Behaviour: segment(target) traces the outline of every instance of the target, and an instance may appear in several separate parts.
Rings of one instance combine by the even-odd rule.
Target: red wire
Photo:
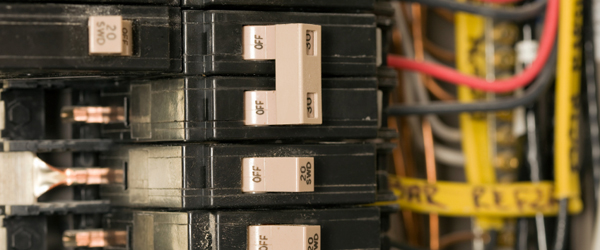
[[[388,55],[387,60],[388,65],[395,68],[417,71],[428,74],[434,77],[454,84],[463,85],[476,89],[492,92],[509,92],[525,86],[532,82],[539,73],[547,61],[553,48],[557,31],[559,11],[559,0],[549,0],[547,4],[545,24],[540,41],[538,56],[531,65],[520,74],[504,80],[486,81],[485,79],[463,74],[452,68],[432,63],[415,61],[398,55]]]

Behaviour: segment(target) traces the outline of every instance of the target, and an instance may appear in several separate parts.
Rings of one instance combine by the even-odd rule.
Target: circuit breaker
[[[125,169],[127,181],[123,184],[111,184],[101,188],[101,197],[111,200],[113,204],[121,206],[186,208],[186,209],[232,207],[280,207],[286,205],[327,204],[361,204],[374,202],[376,197],[375,167],[376,161],[375,147],[369,144],[320,144],[281,145],[259,144],[244,145],[228,144],[171,144],[173,145],[133,146],[107,152],[101,156],[101,165],[111,167],[116,170]]]
[[[398,209],[388,202],[396,200],[387,183],[388,155],[393,146],[385,141],[397,135],[382,122],[386,99],[380,90],[386,86],[378,72],[384,52],[374,0],[325,1],[321,0],[275,2],[260,0],[242,1],[232,0],[40,0],[0,1],[0,165],[0,249],[14,250],[77,249],[149,250],[268,249],[388,249],[389,215]]]
[[[105,228],[109,230],[120,230],[128,232],[131,242],[125,249],[254,249],[258,249],[265,244],[282,249],[292,249],[302,246],[321,249],[346,249],[350,248],[369,249],[380,249],[379,227],[380,213],[377,207],[350,208],[271,210],[194,211],[180,212],[142,211],[136,210],[111,213],[107,217]]]

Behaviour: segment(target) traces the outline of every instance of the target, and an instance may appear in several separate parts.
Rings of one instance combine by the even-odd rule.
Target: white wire
[[[434,142],[434,151],[435,159],[441,163],[454,167],[464,167],[465,161],[463,153],[459,150],[445,146],[445,145]],[[413,141],[421,151],[424,148],[422,131],[420,129],[420,122],[417,116],[409,116],[408,119],[409,126],[412,132]],[[404,93],[405,101],[408,105],[415,102],[414,97],[411,93],[412,93],[412,84],[404,84]],[[403,74],[404,82],[407,83],[411,81],[410,77],[411,73],[407,73]]]
[[[531,171],[530,175],[532,182],[538,182],[541,180],[540,173],[540,168],[538,158],[538,153],[536,131],[535,115],[529,110],[526,114],[526,124],[528,139],[528,148],[527,159],[530,165]],[[542,213],[537,213],[535,216],[536,227],[538,243],[538,250],[547,250],[546,236],[545,227],[544,217]]]

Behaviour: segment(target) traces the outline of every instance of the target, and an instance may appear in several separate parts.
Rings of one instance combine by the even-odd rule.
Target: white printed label
[[[314,225],[260,225],[256,226],[248,226],[248,250],[319,250],[321,241],[320,226]]]
[[[89,35],[89,54],[121,54],[123,51],[123,37],[122,16],[91,16],[88,21]]]
[[[243,158],[242,163],[242,192],[252,193],[271,192],[313,192],[315,183],[314,178],[315,174],[314,157],[257,157],[255,158]]]

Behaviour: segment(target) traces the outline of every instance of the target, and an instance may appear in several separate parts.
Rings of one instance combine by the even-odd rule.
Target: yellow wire
[[[578,129],[579,101],[581,69],[581,33],[583,21],[582,15],[583,9],[582,0],[563,0],[560,4],[557,75],[556,86],[555,141],[555,161],[554,165],[556,190],[555,195],[557,199],[568,198],[578,198],[580,193],[578,170],[579,165],[578,152]]]
[[[491,184],[495,183],[495,172],[491,161],[489,144],[488,129],[488,124],[484,116],[478,117],[475,115],[464,113],[460,115],[460,125],[462,136],[462,145],[465,156],[465,171],[467,182],[474,184]],[[478,55],[472,55],[472,51],[483,48],[483,43],[473,42],[484,37],[485,19],[470,14],[458,13],[456,16],[456,50],[457,68],[462,72],[472,74],[485,72],[485,52]],[[501,229],[504,225],[500,218],[479,216],[477,219],[477,224],[482,230],[497,229]],[[458,97],[461,102],[471,102],[475,99],[472,89],[465,87],[458,87]],[[479,62],[484,62],[474,64],[471,59],[475,59]]]

